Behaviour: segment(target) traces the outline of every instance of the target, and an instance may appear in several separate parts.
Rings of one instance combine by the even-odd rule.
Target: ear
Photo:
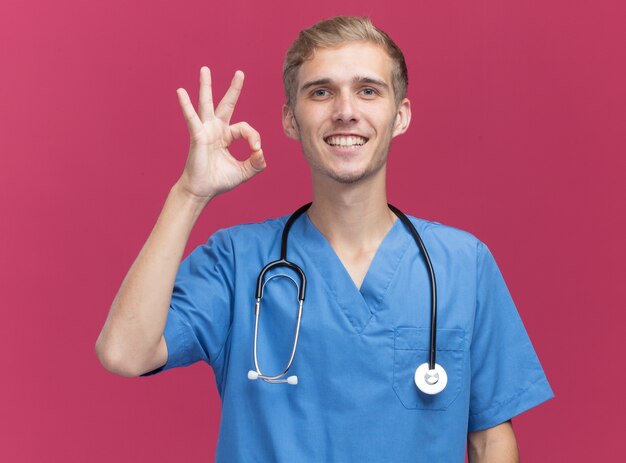
[[[411,108],[410,101],[406,98],[399,104],[397,112],[395,122],[394,121],[393,137],[405,133],[409,126],[411,118]]]
[[[287,136],[293,139],[299,140],[299,133],[298,128],[293,111],[287,104],[284,104],[282,108],[282,122],[284,131]]]

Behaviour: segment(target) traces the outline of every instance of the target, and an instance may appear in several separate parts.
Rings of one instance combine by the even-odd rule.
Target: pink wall
[[[626,7],[619,1],[356,1],[319,1],[307,3],[243,1],[121,2],[6,0],[0,3],[0,212],[1,306],[0,462],[207,461],[213,459],[219,416],[219,403],[210,368],[199,364],[151,378],[125,379],[106,372],[95,359],[94,344],[117,288],[153,225],[169,189],[182,170],[189,140],[174,90],[182,86],[197,99],[199,67],[206,64],[213,68],[215,94],[221,96],[236,68],[248,75],[234,120],[247,120],[261,132],[269,169],[254,180],[215,201],[197,223],[187,250],[197,246],[219,227],[285,214],[310,199],[308,173],[297,144],[281,134],[281,59],[299,29],[334,14],[368,14],[404,49],[409,66],[413,119],[410,131],[394,143],[390,168],[390,200],[409,213],[466,229],[487,243],[496,256],[558,398],[514,420],[524,462],[617,461],[626,451],[621,415],[625,408],[624,335],[624,215],[626,38]]]

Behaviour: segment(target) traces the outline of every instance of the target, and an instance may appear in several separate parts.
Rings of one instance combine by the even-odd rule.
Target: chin
[[[332,179],[339,183],[344,184],[352,184],[356,183],[366,177],[366,173],[362,172],[363,173],[352,173],[336,174],[332,176]]]
[[[374,173],[365,169],[361,170],[326,170],[320,172],[321,176],[331,180],[338,183],[347,185],[356,183],[365,179],[372,176]]]

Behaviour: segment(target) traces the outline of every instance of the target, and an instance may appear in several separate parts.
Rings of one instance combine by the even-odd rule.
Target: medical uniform
[[[164,334],[169,355],[166,365],[146,375],[204,360],[212,366],[223,405],[216,460],[222,462],[324,461],[421,462],[464,462],[467,433],[492,427],[554,397],[502,277],[488,248],[469,233],[433,222],[411,218],[430,255],[436,276],[438,295],[437,362],[445,368],[449,379],[445,391],[431,397],[420,392],[413,381],[416,367],[428,360],[430,313],[430,284],[423,256],[403,223],[397,219],[381,244],[359,290],[325,238],[304,214],[296,220],[289,235],[288,259],[302,267],[308,280],[298,346],[290,375],[298,375],[298,385],[276,384],[248,380],[247,372],[254,369],[253,355],[255,284],[262,266],[279,258],[281,233],[287,217],[220,230],[184,260],[178,272]],[[264,375],[278,374],[286,366],[292,346],[297,312],[297,289],[288,278],[274,278],[266,285],[260,313],[258,348],[259,367]]]

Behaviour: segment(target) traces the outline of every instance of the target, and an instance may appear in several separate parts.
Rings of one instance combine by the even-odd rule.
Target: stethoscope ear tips
[[[448,378],[445,369],[440,365],[436,363],[434,369],[430,370],[428,363],[423,363],[415,370],[414,379],[416,385],[421,392],[431,395],[437,394],[444,390],[447,384]]]
[[[279,379],[276,377],[271,377],[269,378],[265,376],[261,376],[258,372],[254,370],[250,370],[247,375],[249,380],[256,380],[260,378],[267,382],[274,383],[282,383],[286,382],[291,385],[298,385],[298,377],[294,375],[290,376],[285,379]]]

